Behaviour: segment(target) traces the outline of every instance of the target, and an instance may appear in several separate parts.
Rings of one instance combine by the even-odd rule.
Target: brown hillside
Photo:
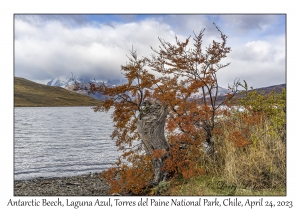
[[[72,92],[60,87],[49,86],[40,84],[22,78],[14,77],[14,107],[28,107],[47,106],[51,107],[56,106],[95,106],[101,102],[88,96],[83,95],[73,92]]]

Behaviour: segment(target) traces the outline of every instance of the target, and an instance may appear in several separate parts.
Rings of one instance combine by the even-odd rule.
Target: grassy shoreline
[[[114,195],[109,192],[109,186],[101,176],[101,171],[100,173],[77,175],[75,176],[59,177],[37,178],[25,180],[14,180],[14,195],[17,196],[104,196]],[[253,189],[246,187],[238,187],[227,183],[219,177],[213,177],[204,175],[202,176],[194,177],[188,180],[177,180],[170,182],[161,182],[152,192],[155,190],[158,192],[157,196],[286,196],[286,187],[280,187],[268,189]],[[150,196],[154,195],[151,191],[141,196]]]
[[[250,187],[242,186],[236,186],[231,184],[224,180],[220,177],[203,175],[203,176],[194,177],[189,180],[178,180],[171,184],[165,183],[161,185],[167,186],[169,187],[163,187],[159,190],[161,195],[182,196],[286,196],[286,187],[269,188],[265,188],[254,189]]]

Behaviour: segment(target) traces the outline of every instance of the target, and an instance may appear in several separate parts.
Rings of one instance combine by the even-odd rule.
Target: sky
[[[54,78],[64,75],[71,77],[72,74],[76,76],[105,81],[109,79],[122,79],[121,66],[126,64],[132,47],[136,50],[138,57],[147,57],[154,53],[149,46],[158,49],[160,45],[158,37],[175,44],[175,34],[181,42],[191,36],[189,47],[192,47],[194,33],[198,33],[204,28],[203,48],[208,47],[212,40],[220,41],[220,35],[213,23],[217,25],[223,33],[228,36],[227,45],[232,51],[221,63],[231,62],[229,66],[220,70],[218,74],[219,86],[226,87],[236,79],[246,80],[249,86],[257,88],[286,83],[286,14],[262,14],[258,15],[250,14],[239,15],[235,14],[212,15],[206,14],[154,14],[150,15],[146,14],[112,14],[86,15],[82,14],[64,15],[42,15],[14,14],[14,76],[21,77],[44,84]]]

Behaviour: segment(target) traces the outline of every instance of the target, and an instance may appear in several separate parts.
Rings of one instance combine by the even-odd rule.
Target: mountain
[[[54,86],[61,87],[70,91],[71,91],[84,95],[91,97],[98,100],[105,100],[105,96],[102,96],[104,95],[98,93],[92,94],[88,94],[88,91],[86,90],[81,90],[73,91],[75,81],[82,87],[89,87],[89,83],[93,83],[98,84],[103,83],[103,81],[99,81],[93,80],[86,78],[73,78],[66,76],[60,76],[51,80],[46,84],[49,86]]]
[[[43,85],[22,78],[14,77],[14,106],[19,107],[25,107],[50,106],[48,107],[57,106],[95,106],[102,102],[87,96],[72,92],[60,87]]]
[[[84,78],[80,78],[74,77],[74,78],[67,76],[63,75],[61,76],[60,76],[51,80],[46,84],[49,86],[57,86],[61,87],[66,88],[73,85],[75,81],[78,83],[84,83],[89,84],[90,82],[97,83],[101,82],[102,84],[102,81],[90,80],[92,79]]]
[[[53,79],[47,83],[47,85],[52,86],[58,86],[64,88],[68,90],[73,91],[74,83],[75,80],[67,76],[60,76],[60,77]],[[254,89],[260,92],[262,91],[266,94],[273,90],[277,92],[283,90],[281,89],[286,87],[285,83],[280,85],[276,85],[262,88]],[[85,78],[76,78],[76,82],[80,84],[81,87],[89,87],[89,83],[91,82],[97,84],[103,83],[103,82],[104,81],[98,81]],[[75,92],[85,95],[87,95],[98,100],[104,101],[106,97],[106,96],[99,93],[93,94],[88,94],[88,90],[79,90]],[[225,88],[219,87],[218,88],[218,97],[217,101],[219,102],[223,101],[226,97],[227,93],[231,93],[231,91]],[[127,83],[125,79],[119,80],[121,79],[110,79],[106,81],[108,82],[104,82],[108,86],[114,86]],[[203,89],[199,88],[199,91],[191,95],[190,100],[191,98],[191,100],[199,98],[198,99],[203,97],[202,90]],[[234,98],[242,97],[241,95],[237,94]],[[215,95],[215,93],[216,89],[213,89],[213,95]],[[248,90],[251,91],[253,90]]]
[[[65,88],[65,87],[70,85],[74,83],[74,80],[69,77],[65,76],[60,76],[60,77],[53,79],[46,84],[49,86],[57,86]],[[79,82],[78,80],[75,81]]]
[[[276,91],[274,92],[279,93],[283,90],[281,89],[286,89],[286,84],[282,84],[278,85],[275,85],[261,88],[253,89],[259,92],[264,92],[262,93],[267,94],[271,92],[272,91]]]

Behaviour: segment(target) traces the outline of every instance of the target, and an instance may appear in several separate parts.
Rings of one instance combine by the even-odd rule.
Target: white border
[[[218,0],[210,1],[189,0],[181,1],[163,1],[159,0],[143,1],[112,1],[87,0],[85,1],[63,1],[59,0],[45,1],[31,0],[27,1],[21,0],[10,1],[6,0],[2,0],[0,4],[1,16],[0,20],[1,28],[0,38],[1,46],[0,51],[1,87],[2,99],[0,112],[1,120],[1,135],[0,158],[1,162],[0,195],[0,205],[1,209],[8,209],[7,204],[10,198],[16,200],[20,198],[24,200],[30,200],[30,197],[14,197],[13,194],[13,14],[16,13],[153,13],[216,13],[214,14],[225,13],[287,13],[287,116],[287,123],[288,127],[287,132],[287,158],[288,162],[287,181],[287,197],[263,197],[267,200],[292,200],[294,203],[294,209],[299,209],[298,189],[300,188],[298,179],[296,178],[299,172],[298,160],[299,156],[299,133],[297,133],[298,123],[296,120],[299,115],[298,102],[298,88],[300,72],[297,62],[299,59],[299,17],[298,5],[293,1],[286,1],[286,2],[270,0],[261,1],[255,0],[242,2],[237,0],[231,1]],[[70,199],[77,200],[94,200],[97,198],[83,197],[70,197]],[[127,197],[126,200],[140,200],[136,197]],[[81,207],[78,209],[94,209],[90,207]],[[239,197],[240,200],[246,200],[248,197]],[[35,199],[42,199],[42,197],[32,197]],[[49,200],[56,200],[52,197],[48,197]],[[223,197],[218,197],[218,200],[222,201]],[[167,207],[155,207],[160,209],[164,209]],[[249,199],[256,200],[255,196]],[[196,197],[190,197],[192,201]],[[264,209],[260,207],[252,209]],[[161,199],[172,199],[170,197]],[[67,198],[63,196],[63,201]],[[203,207],[197,207],[202,209],[206,209]],[[212,197],[203,197],[212,199]],[[133,207],[124,207],[130,209]],[[29,207],[25,209],[33,209]]]

